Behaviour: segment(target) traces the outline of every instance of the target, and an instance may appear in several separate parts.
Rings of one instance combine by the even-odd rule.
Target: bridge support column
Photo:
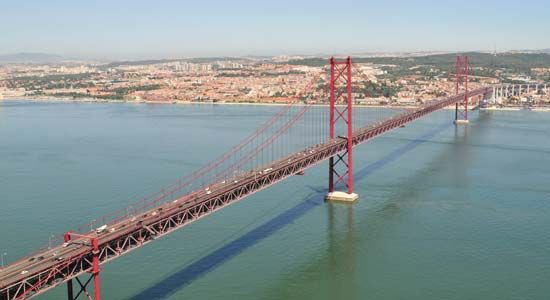
[[[73,291],[73,286],[72,279],[71,279],[67,281],[67,295],[68,300],[74,300]]]
[[[90,237],[90,244],[92,252],[92,270],[90,271],[91,275],[84,284],[78,277],[74,277],[80,288],[74,297],[73,282],[71,278],[67,282],[67,298],[70,300],[74,300],[78,299],[81,294],[84,294],[88,299],[93,300],[101,300],[101,290],[99,276],[100,271],[99,262],[99,258],[100,252],[98,239],[94,237]],[[88,285],[93,280],[94,286],[94,297],[91,296],[87,289]],[[64,240],[67,244],[71,239],[71,235],[78,235],[70,232],[64,234]]]
[[[100,270],[99,265],[99,249],[98,240],[97,238],[93,238],[91,242],[92,242],[93,264],[92,269],[92,273],[94,280],[94,287],[95,299],[93,300],[100,300],[101,298],[100,287],[99,274]]]
[[[338,135],[338,139],[346,139],[346,144],[345,151],[329,158],[329,192],[325,199],[329,201],[337,201],[352,202],[358,199],[358,195],[353,192],[353,138],[352,115],[353,111],[352,104],[352,61],[350,56],[344,61],[337,61],[333,56],[330,60],[330,98],[329,137],[332,141],[336,138],[335,127],[338,121],[344,122],[347,128],[346,134]],[[340,183],[344,183],[347,188],[347,192],[335,191],[335,186]]]
[[[469,123],[468,116],[468,102],[469,98],[468,91],[468,83],[469,65],[469,61],[468,56],[457,56],[455,67],[456,69],[456,94],[460,94],[460,86],[463,85],[464,87],[464,101],[460,104],[457,102],[455,106],[455,119],[454,123],[457,125],[466,125]]]
[[[67,296],[68,300],[73,300],[75,299],[73,295],[74,295],[73,290],[73,283],[72,279],[68,279],[67,282]],[[70,242],[71,238],[71,237],[70,233],[65,233],[64,236],[64,242],[66,243]]]

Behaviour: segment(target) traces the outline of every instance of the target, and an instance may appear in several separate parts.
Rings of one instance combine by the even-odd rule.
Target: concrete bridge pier
[[[346,202],[351,203],[357,200],[358,198],[358,194],[354,193],[349,193],[338,191],[333,191],[335,192],[330,192],[326,195],[325,199],[326,201],[341,202]]]

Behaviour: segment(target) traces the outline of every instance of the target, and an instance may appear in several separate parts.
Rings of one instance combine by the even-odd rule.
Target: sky
[[[318,0],[314,1],[210,0],[103,1],[47,0],[0,0],[0,54],[27,52],[51,53],[75,57],[125,59],[193,57],[218,56],[348,54],[368,52],[441,51],[468,51],[472,50],[497,51],[550,48],[550,0],[496,1],[492,0],[432,1],[425,0],[333,1]]]

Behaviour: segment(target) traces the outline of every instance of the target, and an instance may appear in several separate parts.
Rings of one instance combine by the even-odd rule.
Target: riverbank
[[[33,97],[28,97],[24,98],[18,97],[13,97],[9,98],[5,98],[2,100],[15,101],[42,102],[45,103],[115,103],[136,104],[183,105],[228,105],[251,106],[284,106],[290,103],[276,103],[254,102],[222,102],[176,101],[166,102],[168,101],[139,101],[117,100],[112,100],[92,98],[81,98],[77,99],[67,98]],[[384,105],[367,105],[355,104],[354,107],[373,108],[383,108],[406,109],[413,109],[419,106],[406,106]],[[314,106],[328,106],[328,104],[311,104]],[[301,106],[306,105],[303,103],[294,104]]]
[[[493,111],[522,111],[526,110],[542,112],[550,112],[550,107],[538,107],[526,108],[519,106],[515,106],[517,107],[492,107],[480,108],[480,110]]]
[[[182,101],[174,101],[170,102],[162,101],[137,101],[100,99],[96,98],[81,98],[77,99],[67,98],[41,97],[27,97],[23,98],[19,97],[4,97],[1,101],[23,101],[49,103],[97,103],[140,104],[163,105],[228,105],[251,106],[284,106],[289,104],[287,103],[281,103],[237,102],[216,102]],[[406,106],[390,105],[369,105],[355,104],[354,107],[367,108],[390,109],[413,109],[421,107],[410,105]],[[493,111],[516,111],[527,110],[521,106],[509,106],[507,107],[490,107],[480,108],[480,110]],[[550,112],[550,107],[537,107],[528,109],[528,110],[541,112]],[[446,110],[454,110],[455,106],[450,106],[443,108]],[[326,106],[329,104],[311,104],[314,106]],[[304,103],[296,103],[300,106],[305,105]]]

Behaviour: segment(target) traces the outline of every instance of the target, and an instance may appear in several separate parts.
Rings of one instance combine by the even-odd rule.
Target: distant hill
[[[249,58],[237,57],[199,57],[195,58],[170,59],[154,59],[146,60],[124,61],[118,61],[109,63],[101,66],[105,68],[110,68],[123,66],[140,65],[151,65],[156,64],[176,62],[201,63],[210,63],[218,61],[241,60],[249,60]]]
[[[550,49],[540,49],[536,50],[513,50],[506,53],[516,53],[533,54],[550,54]]]
[[[15,53],[17,54],[0,55],[0,64],[17,63],[54,63],[63,61],[64,59],[62,56],[54,54],[38,53]]]
[[[512,52],[495,54],[478,52],[462,53],[469,56],[471,65],[476,67],[499,68],[505,68],[526,71],[536,67],[550,67],[550,54],[542,53],[540,51],[536,53]],[[452,69],[454,65],[456,54],[439,54],[435,55],[431,55],[411,57],[362,57],[354,58],[354,62],[359,63],[372,63],[379,64],[398,65],[407,68],[420,65],[428,65]],[[296,65],[323,66],[327,64],[327,59],[323,58],[305,58],[307,59],[292,60],[288,63]]]

